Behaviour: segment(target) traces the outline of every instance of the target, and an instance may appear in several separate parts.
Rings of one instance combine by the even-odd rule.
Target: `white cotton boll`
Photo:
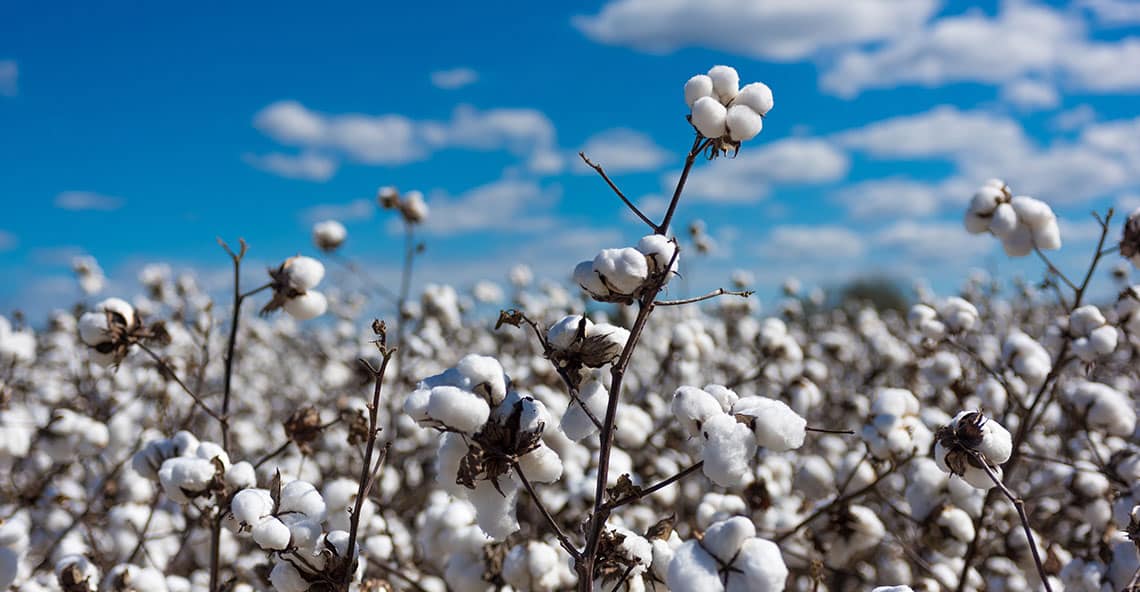
[[[750,519],[742,516],[736,516],[712,525],[707,529],[702,540],[702,544],[706,550],[726,564],[731,563],[734,557],[741,548],[745,540],[756,536],[756,528]]]
[[[1012,234],[1018,226],[1018,219],[1015,211],[1011,205],[1007,203],[1001,203],[994,210],[991,217],[989,229],[994,235],[1000,239],[1004,239]]]
[[[1015,229],[1002,239],[1002,243],[1003,249],[1008,256],[1013,257],[1023,257],[1033,252],[1034,243],[1032,231],[1026,226],[1022,225],[1018,225]]]
[[[940,313],[943,320],[946,325],[950,330],[955,332],[972,330],[978,320],[978,312],[976,307],[968,301],[959,297],[949,297],[942,306]]]
[[[708,71],[708,75],[712,82],[713,86],[713,91],[720,102],[726,105],[736,97],[739,91],[739,74],[733,67],[722,65],[716,65]]]
[[[252,526],[258,524],[266,517],[273,513],[274,503],[271,494],[267,489],[243,489],[236,493],[231,502],[231,511],[236,519],[240,522]]]
[[[318,521],[323,521],[326,515],[326,505],[322,496],[311,483],[305,481],[297,480],[285,484],[281,492],[279,513],[296,512]]]
[[[663,235],[652,234],[639,239],[636,249],[647,257],[650,263],[650,273],[661,273],[667,268],[666,282],[675,273],[679,260],[676,243]]]
[[[575,268],[573,274],[573,279],[582,289],[595,296],[604,297],[609,296],[609,290],[596,271],[594,270],[593,261],[581,261]]]
[[[714,397],[720,405],[723,412],[729,413],[740,397],[736,392],[722,385],[716,384],[710,384],[703,387],[703,390]]]
[[[190,503],[190,497],[205,490],[215,473],[215,466],[209,461],[195,458],[177,457],[164,462],[158,473],[159,479],[164,491],[171,500],[181,504]]]
[[[640,407],[635,405],[619,404],[617,414],[621,418],[620,425],[616,426],[615,439],[620,447],[631,450],[643,447],[653,433],[655,428],[653,417]]]
[[[960,359],[951,352],[943,350],[936,353],[930,358],[921,363],[923,375],[932,386],[939,388],[952,384],[962,376]]]
[[[292,564],[285,561],[276,561],[269,575],[270,582],[277,592],[307,592],[310,586],[309,582],[304,579],[300,573]]]
[[[617,293],[628,295],[634,294],[638,290],[648,277],[649,271],[647,259],[641,252],[633,248],[628,247],[617,249],[603,249],[593,260],[593,270],[604,279],[605,283]]]
[[[212,461],[216,458],[226,469],[230,464],[230,460],[228,455],[220,445],[212,442],[200,442],[193,455],[203,460]]]
[[[1093,305],[1084,305],[1074,310],[1069,317],[1069,329],[1074,335],[1087,336],[1095,329],[1103,326],[1107,323],[1106,319],[1099,309]]]
[[[751,430],[746,426],[738,422],[730,415],[720,413],[707,419],[702,427],[704,441],[701,452],[701,457],[704,462],[703,471],[713,482],[724,487],[736,487],[742,485],[749,471],[749,462],[756,454],[756,441]]]
[[[750,140],[761,132],[763,125],[763,118],[751,108],[743,105],[733,105],[727,110],[726,119],[726,127],[733,141],[741,142]]]
[[[413,191],[407,193],[400,209],[404,217],[411,223],[421,223],[428,217],[430,210],[421,191]]]
[[[314,258],[303,256],[296,256],[288,258],[284,263],[283,267],[287,275],[289,285],[297,291],[304,292],[315,288],[320,282],[324,275],[325,271],[323,264]]]
[[[252,465],[246,461],[241,461],[230,466],[226,471],[224,475],[224,480],[227,486],[233,490],[242,490],[248,488],[256,487],[256,471]]]
[[[589,332],[590,336],[595,337],[602,336],[608,342],[614,345],[614,351],[621,352],[625,347],[630,335],[629,330],[609,323],[597,323]]]
[[[988,216],[993,213],[996,208],[1004,197],[1004,193],[1001,186],[997,187],[986,185],[979,189],[972,198],[967,211],[984,216]]]
[[[597,432],[598,428],[578,403],[571,402],[562,416],[560,426],[565,435],[572,441],[579,441]],[[579,398],[599,422],[604,417],[608,400],[608,392],[602,382],[594,379],[584,381],[580,388]]]
[[[455,367],[458,372],[469,380],[473,391],[483,391],[489,396],[491,404],[497,405],[503,401],[507,393],[507,378],[500,363],[493,357],[469,354],[459,360]]]
[[[691,121],[694,126],[703,137],[716,139],[725,136],[726,130],[727,110],[719,100],[711,97],[704,97],[697,100],[692,106]]]
[[[62,557],[56,564],[54,570],[57,578],[62,585],[64,578],[64,572],[75,570],[73,578],[70,573],[66,580],[75,584],[87,583],[79,587],[67,588],[68,592],[76,592],[80,590],[95,591],[100,579],[100,570],[83,555],[74,554]],[[0,572],[0,584],[4,584],[4,577]],[[4,567],[0,567],[1,573]]]
[[[1032,388],[1039,387],[1044,381],[1051,369],[1052,363],[1049,353],[1036,341],[1024,333],[1015,330],[1007,338],[1002,347],[1003,358],[1024,381]]]
[[[1056,217],[1050,206],[1044,202],[1027,196],[1016,196],[1011,199],[1011,205],[1015,211],[1019,220],[1024,224],[1035,230],[1043,227],[1051,223],[1056,224]]]
[[[677,548],[669,565],[666,580],[667,587],[673,592],[706,592],[722,590],[724,586],[719,576],[719,566],[715,558],[701,547],[699,541],[690,539]]]
[[[752,538],[745,541],[741,547],[739,556],[732,563],[733,570],[729,571],[726,592],[783,592],[789,573],[778,546],[773,542],[759,538]]]
[[[312,319],[322,315],[327,311],[328,305],[327,298],[320,292],[313,290],[309,290],[300,295],[286,300],[283,306],[284,310],[291,316],[299,321],[303,321]]]
[[[436,456],[436,480],[447,491],[457,496],[465,496],[466,488],[456,482],[462,459],[468,454],[469,448],[463,436],[454,432],[446,432],[440,440],[438,452]]]
[[[500,479],[499,483],[504,493],[499,492],[490,481],[478,481],[474,490],[469,490],[468,497],[475,509],[477,523],[486,535],[498,541],[504,540],[508,536],[520,528],[515,512],[515,507],[517,496],[517,490],[509,480]]]
[[[707,75],[702,74],[691,77],[684,85],[684,93],[686,104],[691,108],[696,100],[700,98],[712,96],[714,92],[713,80]]]
[[[766,84],[759,82],[754,82],[744,86],[737,95],[733,102],[734,105],[747,106],[756,113],[762,116],[766,115],[774,106],[774,100],[772,91]]]
[[[447,426],[465,433],[475,433],[487,420],[490,414],[490,408],[486,401],[473,394],[452,386],[440,386],[432,389],[427,408],[428,415],[433,419]]]
[[[1059,226],[1055,219],[1032,229],[1032,235],[1034,244],[1041,250],[1056,250],[1061,248],[1062,244]]]
[[[1085,420],[1090,428],[1102,431],[1106,434],[1121,437],[1129,437],[1134,433],[1137,419],[1135,410],[1129,398],[1121,392],[1105,384],[1081,380],[1068,384],[1065,390],[1066,397],[1077,410],[1085,415]]]
[[[925,304],[919,303],[912,306],[907,315],[907,322],[911,327],[919,329],[925,324],[937,320],[938,313],[931,307]]]
[[[404,413],[416,421],[421,422],[429,421],[428,406],[431,396],[431,390],[422,388],[413,391],[405,400],[403,407]]]
[[[335,220],[327,220],[314,224],[312,232],[312,238],[315,245],[323,251],[328,252],[336,250],[345,240],[347,236],[347,231],[341,223]]]
[[[547,332],[546,338],[548,343],[555,349],[563,350],[567,349],[571,346],[578,335],[580,324],[584,321],[583,335],[590,335],[593,324],[589,319],[586,319],[580,315],[568,315],[551,325]]]
[[[981,234],[989,231],[990,222],[990,218],[982,215],[972,210],[965,212],[964,219],[964,225],[967,231],[971,234]]]
[[[95,346],[100,344],[109,340],[108,334],[109,330],[105,312],[86,312],[81,315],[78,324],[78,329],[80,338],[83,343],[89,346]]]
[[[675,391],[671,405],[671,410],[689,436],[697,436],[701,434],[702,424],[710,417],[723,414],[725,412],[720,403],[714,396],[704,390],[689,386],[682,386]]]
[[[538,448],[524,455],[519,458],[519,467],[529,481],[536,482],[550,483],[558,480],[562,473],[563,467],[561,460],[557,453],[546,445],[540,444]]]
[[[801,447],[806,436],[806,421],[782,401],[757,396],[741,398],[733,407],[733,414],[750,416],[754,433],[758,445],[775,452],[782,452]]]
[[[1112,353],[1116,349],[1118,341],[1118,331],[1115,327],[1106,325],[1093,330],[1089,335],[1088,340],[1090,347],[1095,354],[1102,356]]]
[[[291,533],[289,527],[279,520],[271,517],[263,520],[252,528],[252,536],[255,543],[264,550],[283,550],[287,548],[291,539]]]
[[[527,543],[513,546],[503,561],[502,572],[503,580],[520,592],[550,592],[571,583],[567,581],[565,570],[561,568],[561,563],[558,552],[553,546],[544,543],[531,541]]]

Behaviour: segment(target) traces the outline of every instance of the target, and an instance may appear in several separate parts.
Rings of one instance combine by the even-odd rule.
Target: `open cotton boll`
[[[54,570],[58,581],[68,592],[95,591],[100,579],[100,570],[84,556],[79,554],[73,554],[62,557],[56,564]],[[4,577],[0,572],[0,584],[4,584]],[[4,571],[1,566],[0,571]]]
[[[732,569],[728,572],[726,592],[783,592],[789,573],[778,546],[773,542],[760,538],[751,538],[744,541],[735,560],[731,564]]]
[[[520,592],[550,592],[573,583],[573,576],[562,562],[557,549],[543,542],[532,541],[511,548],[503,562],[502,575],[505,582]]]
[[[291,533],[289,527],[276,518],[271,517],[263,520],[252,528],[252,536],[255,543],[264,550],[283,550],[288,547],[291,539]]]
[[[469,380],[471,386],[471,390],[484,392],[489,396],[491,405],[497,405],[504,400],[507,393],[507,378],[501,365],[498,360],[492,357],[473,354],[468,354],[458,361],[455,367],[460,374]]]
[[[190,503],[192,496],[205,491],[215,474],[215,467],[213,463],[204,459],[181,457],[175,457],[164,462],[158,473],[159,479],[164,491],[169,498],[177,503],[184,504]]]
[[[1003,249],[1008,256],[1013,257],[1023,257],[1033,252],[1034,245],[1032,232],[1027,226],[1018,224],[1016,228],[1002,239],[1002,243]]]
[[[1036,247],[1042,250],[1056,250],[1061,248],[1062,244],[1059,226],[1055,219],[1032,228],[1032,233],[1033,241]]]
[[[724,586],[719,574],[719,566],[715,558],[702,547],[699,540],[689,540],[677,548],[669,565],[666,580],[667,588],[673,592],[713,592],[723,590]]]
[[[751,108],[743,105],[734,105],[727,109],[726,118],[726,127],[732,140],[739,142],[750,140],[761,132],[763,125],[763,118]]]
[[[666,283],[672,274],[676,272],[679,259],[676,255],[677,247],[676,243],[663,235],[652,234],[639,239],[636,249],[648,258],[650,265],[650,273],[662,273],[667,267]]]
[[[1052,367],[1052,361],[1048,352],[1036,341],[1021,331],[1014,330],[1007,338],[1002,347],[1003,358],[1008,365],[1012,367],[1015,373],[1026,382],[1028,386],[1035,388],[1043,384]]]
[[[565,435],[572,441],[578,441],[597,432],[598,428],[578,403],[572,401],[563,414],[560,426]],[[589,379],[580,386],[579,399],[600,422],[604,415],[608,401],[608,392],[601,381],[594,379]]]
[[[537,448],[518,458],[519,467],[528,480],[537,482],[550,483],[556,481],[562,474],[563,466],[560,458],[556,452],[544,444],[540,444]]]
[[[741,398],[733,407],[732,414],[748,416],[758,445],[775,452],[782,452],[801,447],[806,436],[806,421],[782,401],[756,396]]]
[[[283,487],[281,492],[279,513],[286,513],[293,512],[301,514],[318,521],[323,521],[326,516],[326,505],[324,499],[312,484],[306,481],[296,480],[288,483]]]
[[[1123,393],[1103,383],[1080,380],[1067,385],[1064,392],[1067,400],[1084,416],[1088,426],[1113,436],[1128,437],[1134,433],[1137,419],[1135,410],[1129,398]]]
[[[593,260],[580,262],[575,268],[573,274],[573,279],[582,289],[595,296],[602,297],[608,296],[610,292],[594,268]]]
[[[476,511],[476,518],[477,524],[486,535],[498,541],[504,540],[508,536],[520,528],[515,511],[518,490],[510,480],[500,479],[499,483],[502,490],[501,494],[490,481],[478,481],[474,490],[468,490],[468,497]]]
[[[967,231],[971,234],[980,234],[988,232],[990,224],[990,218],[969,209],[964,216],[964,225]]]
[[[597,323],[588,331],[588,335],[592,337],[603,337],[614,346],[613,350],[616,351],[615,358],[623,351],[630,335],[629,330],[609,323]]]
[[[266,517],[271,515],[274,509],[274,502],[271,494],[267,489],[243,489],[235,494],[232,500],[230,509],[234,516],[240,523],[252,526],[258,524]]]
[[[641,252],[634,248],[628,247],[617,249],[603,249],[593,260],[593,270],[604,279],[605,284],[618,294],[631,295],[638,291],[648,277],[649,271],[647,259]]]
[[[711,97],[703,97],[695,101],[692,107],[691,122],[701,135],[707,138],[719,138],[725,136],[727,121],[727,108],[718,100]]]
[[[700,436],[702,429],[702,425],[711,417],[724,414],[725,412],[720,403],[714,396],[704,390],[689,386],[682,386],[675,391],[671,405],[672,411],[686,432],[691,436]]]
[[[467,433],[474,433],[488,420],[490,413],[490,408],[484,400],[474,394],[452,386],[440,386],[432,389],[428,403],[427,412],[430,417],[448,427]]]
[[[727,414],[719,413],[706,420],[702,427],[704,441],[701,451],[704,474],[715,483],[724,487],[736,487],[743,484],[748,474],[749,462],[756,453],[756,441],[751,430]]]
[[[563,350],[570,348],[578,334],[582,321],[586,322],[583,330],[583,335],[590,335],[593,324],[590,320],[585,318],[580,315],[568,315],[551,325],[547,332],[546,338],[551,347]]]
[[[283,561],[276,561],[268,577],[276,592],[306,592],[310,589],[310,584],[291,563]]]
[[[1018,219],[1015,211],[1011,205],[1007,203],[1001,203],[994,210],[991,217],[989,229],[998,239],[1003,239],[1012,234],[1018,225]]]
[[[747,106],[753,111],[761,116],[765,115],[774,107],[774,100],[772,91],[766,84],[759,82],[754,82],[744,86],[737,95],[733,102],[734,105]]]
[[[714,92],[713,80],[708,75],[700,74],[692,77],[684,84],[684,93],[686,104],[691,108],[696,100],[700,98],[712,96]]]
[[[241,461],[230,466],[226,471],[223,478],[226,485],[233,490],[240,490],[255,487],[257,482],[256,471],[251,463],[245,461]]]
[[[739,91],[739,75],[735,68],[724,65],[716,65],[708,71],[708,75],[712,82],[713,87],[713,91],[720,102],[726,105],[736,97]]]
[[[1084,305],[1074,310],[1069,317],[1069,329],[1074,335],[1085,336],[1089,335],[1093,330],[1106,324],[1107,322],[1104,316],[1096,306],[1092,305]]]
[[[1011,199],[1010,204],[1015,211],[1019,220],[1032,229],[1036,229],[1048,224],[1056,222],[1056,217],[1049,205],[1042,201],[1026,196],[1016,196]]]
[[[320,292],[311,289],[298,296],[287,299],[283,305],[284,310],[291,316],[300,321],[310,320],[322,315],[327,311],[328,305],[327,298]]]
[[[302,292],[315,288],[320,282],[325,272],[324,265],[314,258],[303,256],[295,256],[287,259],[283,265],[283,269],[287,274],[289,285],[296,290]]]
[[[967,210],[983,216],[990,216],[1005,197],[1002,187],[997,187],[989,185],[985,185],[978,190],[973,196]]]
[[[714,397],[720,405],[723,412],[727,413],[730,412],[733,406],[740,398],[736,392],[722,385],[716,384],[705,385],[702,390]]]
[[[750,519],[742,516],[736,516],[712,525],[707,529],[702,540],[703,547],[722,562],[727,564],[731,562],[741,548],[745,540],[756,536],[756,528]]]
[[[940,309],[940,314],[944,323],[953,332],[968,331],[974,327],[978,320],[978,312],[976,307],[968,301],[962,298],[955,296],[947,299]]]
[[[326,220],[315,224],[312,233],[312,238],[315,245],[322,251],[329,252],[336,250],[345,240],[347,236],[347,231],[341,223],[335,220]]]

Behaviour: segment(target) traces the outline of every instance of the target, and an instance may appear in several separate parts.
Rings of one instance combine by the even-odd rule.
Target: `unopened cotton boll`
[[[764,116],[773,108],[774,104],[773,94],[770,88],[766,84],[759,82],[754,82],[744,86],[737,95],[733,102],[734,105],[746,106],[759,115]]]
[[[686,83],[684,87],[684,93],[686,104],[691,108],[699,98],[712,96],[714,92],[713,80],[707,75],[702,74],[691,77]]]
[[[720,102],[726,105],[736,97],[739,91],[739,82],[740,80],[738,72],[732,67],[724,65],[716,65],[708,71],[708,75],[712,82],[714,95],[718,98]]]
[[[759,134],[763,126],[763,118],[751,108],[743,105],[733,105],[727,110],[726,119],[726,127],[732,140],[739,142],[750,140]]]
[[[322,315],[327,311],[328,303],[326,297],[320,292],[313,290],[309,290],[300,295],[286,300],[283,307],[288,314],[298,320],[303,321],[312,319]]]
[[[691,118],[692,123],[701,135],[707,138],[719,138],[725,135],[727,128],[727,110],[721,102],[711,97],[702,97],[693,104]]]

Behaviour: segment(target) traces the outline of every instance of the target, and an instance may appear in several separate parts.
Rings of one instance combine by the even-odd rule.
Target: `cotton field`
[[[528,268],[502,269],[503,284],[446,285],[418,265],[413,231],[433,214],[422,192],[382,187],[375,205],[408,235],[402,278],[378,289],[338,286],[325,272],[349,233],[338,219],[314,224],[311,244],[227,293],[211,293],[194,277],[157,264],[144,269],[133,292],[108,295],[46,319],[0,318],[0,557],[0,588],[29,592],[558,591],[1115,591],[1140,589],[1140,457],[1135,400],[1140,388],[1140,287],[1121,284],[1118,297],[1094,297],[1089,282],[1140,256],[1140,215],[1096,214],[1099,243],[1083,269],[1063,269],[1052,261],[1065,240],[1052,206],[998,180],[982,179],[962,215],[962,232],[1000,242],[1007,257],[1036,257],[1048,282],[1001,293],[1002,278],[965,280],[957,293],[920,292],[908,311],[882,310],[854,300],[830,306],[825,296],[788,281],[785,299],[762,314],[745,273],[679,299],[669,289],[698,260],[673,232],[689,171],[762,144],[764,118],[778,116],[772,89],[720,64],[682,84],[693,140],[665,214],[651,218],[628,200],[602,163],[583,158],[644,228],[558,272],[564,283],[535,283]],[[232,264],[235,282],[248,276],[246,242],[222,242],[217,255]],[[91,295],[103,291],[103,272],[93,258],[75,262],[77,281]],[[416,294],[410,288],[416,275],[436,280]]]

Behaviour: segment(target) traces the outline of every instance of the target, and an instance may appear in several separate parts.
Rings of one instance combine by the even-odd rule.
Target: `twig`
[[[906,458],[883,473],[867,485],[851,493],[838,496],[828,503],[819,508],[792,528],[774,538],[774,542],[779,543],[790,537],[807,525],[835,507],[858,497],[872,490],[883,480],[892,474],[899,468],[908,463],[915,456],[911,455]]]
[[[1050,273],[1059,278],[1071,289],[1075,292],[1080,288],[1073,282],[1035,245],[1034,246],[1034,250],[1046,265]]]
[[[558,524],[545,506],[530,482],[526,477],[517,461],[511,461],[512,468],[518,476],[537,507],[549,526],[557,537],[562,547],[576,560],[580,559],[581,555]]]
[[[1043,586],[1047,592],[1053,592],[1044,568],[1023,502],[1020,498],[1014,495],[990,467],[986,459],[978,452],[972,450],[972,455],[979,463],[990,479],[1016,508],[1034,561]]]
[[[160,370],[164,376],[169,378],[181,387],[181,389],[193,399],[194,403],[204,411],[212,418],[220,422],[224,422],[222,416],[205,404],[178,376],[165,360],[155,352],[143,343],[137,342],[138,347],[150,356],[158,365]]]
[[[584,163],[594,169],[625,204],[642,221],[655,231],[657,230],[657,225],[638,209],[623,193],[608,176],[601,165],[596,164],[587,157],[584,152],[579,152],[580,157]]]
[[[844,435],[853,435],[856,433],[852,430],[846,429],[838,429],[820,428],[808,426],[805,426],[805,431],[810,432]]]
[[[668,230],[691,169],[697,157],[712,140],[707,140],[698,133],[692,147],[686,159],[685,164],[662,222],[655,229],[656,234],[665,235]]]
[[[612,510],[622,506],[644,498],[680,480],[693,473],[702,469],[704,461],[699,461],[671,476],[658,482],[651,486],[641,489],[637,492],[612,501],[607,504],[608,508]]]
[[[704,301],[723,295],[733,295],[748,298],[755,292],[750,290],[742,291],[733,291],[722,288],[718,289],[701,296],[684,299],[667,301],[656,301],[655,306],[672,306],[688,304]]]

